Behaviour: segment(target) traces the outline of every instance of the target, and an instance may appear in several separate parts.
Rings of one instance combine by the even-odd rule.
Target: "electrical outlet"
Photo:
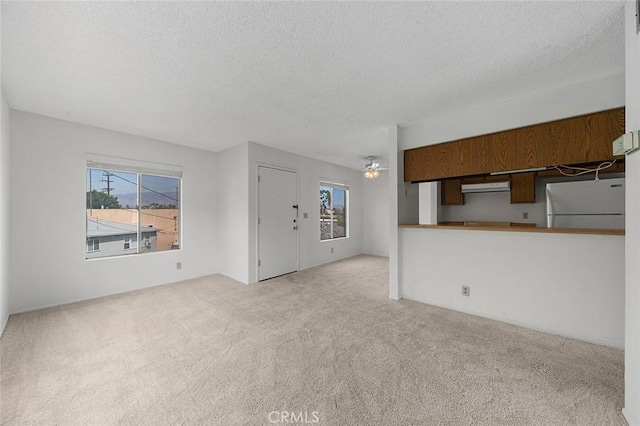
[[[176,269],[180,270],[181,268],[182,270],[182,262],[177,262],[176,265]]]
[[[529,215],[528,216],[528,212],[523,212],[522,217],[524,219],[528,219]]]
[[[331,251],[331,253],[334,253],[334,249],[332,246]]]
[[[306,212],[303,213],[303,218],[306,219],[308,218],[308,213]]]
[[[470,296],[470,287],[468,286],[462,286],[462,295],[465,296]]]

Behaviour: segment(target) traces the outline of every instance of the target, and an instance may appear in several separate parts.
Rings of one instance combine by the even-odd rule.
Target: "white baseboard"
[[[139,288],[123,290],[124,291],[108,292],[102,294],[98,294],[86,297],[77,298],[50,304],[49,304],[26,308],[21,308],[11,311],[9,315],[19,314],[53,308],[60,306],[89,301],[106,297],[122,295],[125,294],[157,287],[178,283],[212,275],[215,275],[219,273],[216,273],[206,275],[180,279],[179,280],[147,285]]]
[[[0,326],[0,338],[1,338],[3,334],[8,321],[9,315],[6,315],[3,319],[2,317],[2,322]]]
[[[461,309],[457,307],[442,305],[444,304],[435,304],[429,301],[403,294],[402,298],[439,307],[492,320],[501,322],[549,334],[556,335],[586,342],[624,350],[624,342],[613,341],[604,339],[595,339],[588,336],[577,335],[570,333],[562,332],[558,330],[539,326],[538,325],[522,322],[477,311]]]
[[[627,408],[623,408],[622,411],[622,413],[625,419],[629,426],[638,426],[638,423],[633,418],[630,414],[628,410],[625,409]]]

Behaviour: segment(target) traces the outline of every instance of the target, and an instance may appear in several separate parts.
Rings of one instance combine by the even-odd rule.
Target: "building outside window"
[[[98,251],[100,248],[100,243],[99,239],[93,238],[88,238],[87,241],[87,252],[91,252]]]
[[[321,241],[348,237],[348,198],[349,190],[348,186],[336,183],[320,182],[320,239]]]
[[[172,171],[164,176],[160,170],[150,173],[127,166],[97,164],[88,161],[86,176],[86,223],[87,259],[93,258],[117,256],[179,249],[181,245],[181,175]]]

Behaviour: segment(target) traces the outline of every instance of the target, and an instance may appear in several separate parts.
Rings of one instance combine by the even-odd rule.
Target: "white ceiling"
[[[320,2],[237,2],[229,3],[195,2],[2,2],[2,89],[11,108],[219,152],[247,140],[362,170],[367,155],[385,155],[387,124],[409,125],[443,114],[509,99],[542,90],[624,72],[623,0],[598,2]]]

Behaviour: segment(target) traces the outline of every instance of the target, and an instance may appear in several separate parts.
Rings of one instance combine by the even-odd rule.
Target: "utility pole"
[[[104,193],[105,191],[107,195],[110,195],[112,190],[116,189],[111,186],[112,182],[111,178],[113,175],[112,173],[105,171],[103,173],[103,177],[104,177],[101,181],[107,183],[107,187],[102,189]]]

